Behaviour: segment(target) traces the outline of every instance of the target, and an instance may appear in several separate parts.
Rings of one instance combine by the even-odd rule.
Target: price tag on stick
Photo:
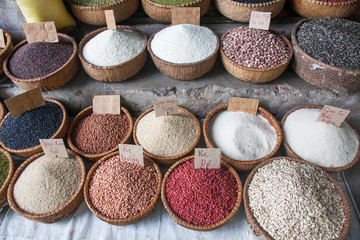
[[[55,24],[54,21],[50,21],[52,22],[45,22],[29,23],[25,23],[24,22],[23,27],[28,43],[30,44],[34,42],[59,42]]]
[[[319,121],[324,122],[328,124],[334,125],[338,127],[340,127],[342,123],[346,118],[350,112],[349,110],[345,110],[340,108],[332,107],[334,106],[325,105],[319,115],[316,121]]]
[[[68,154],[65,147],[63,140],[64,139],[40,139],[40,143],[42,147],[43,151],[47,157],[52,158],[68,158]]]
[[[114,12],[111,8],[111,10],[104,10],[106,21],[107,26],[108,30],[115,30],[116,28],[116,22],[114,14]]]
[[[120,99],[120,95],[98,95],[93,97],[93,113],[96,114],[115,114],[119,115],[121,112]]]
[[[256,99],[244,98],[230,97],[229,100],[228,104],[227,111],[239,111],[246,112],[251,114],[256,115],[257,113],[259,102],[260,101]]]
[[[194,168],[197,169],[201,168],[204,169],[220,169],[221,161],[221,150],[218,148],[195,148],[195,155]]]
[[[153,102],[155,113],[156,117],[177,114],[178,112],[176,97],[177,96],[171,96],[167,97],[162,97],[154,99]]]
[[[0,48],[5,48],[6,45],[4,33],[2,29],[0,29]]]
[[[172,21],[172,25],[185,24],[201,25],[200,24],[200,7],[173,7],[171,10]]]
[[[267,12],[251,11],[251,15],[250,19],[249,28],[253,28],[265,30],[269,30],[270,23],[271,19],[271,12]]]
[[[123,162],[127,162],[133,164],[139,165],[144,167],[143,151],[143,147],[142,146],[127,144],[119,144],[119,156],[121,161]]]

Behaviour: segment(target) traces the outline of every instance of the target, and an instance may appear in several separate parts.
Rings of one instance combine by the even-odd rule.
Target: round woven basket
[[[237,183],[238,195],[234,207],[230,213],[225,218],[220,221],[210,225],[204,225],[204,226],[192,224],[184,220],[177,215],[171,208],[167,200],[166,193],[166,181],[167,179],[175,168],[187,161],[194,159],[194,155],[182,159],[173,164],[168,170],[165,175],[161,185],[161,198],[165,208],[170,215],[174,220],[177,223],[182,226],[193,230],[200,231],[210,231],[218,228],[222,226],[232,218],[235,214],[239,208],[241,203],[242,197],[242,184],[240,179],[238,175],[234,169],[228,164],[222,160],[221,163],[222,164],[229,169],[235,178]]]
[[[149,17],[158,21],[167,23],[171,23],[172,18],[171,13],[171,9],[174,7],[200,7],[200,16],[202,16],[206,13],[209,8],[211,1],[212,0],[197,0],[193,2],[184,4],[174,5],[161,4],[153,2],[150,0],[141,0],[143,9]]]
[[[2,120],[7,113],[7,109],[3,106],[5,105],[0,102],[0,122]]]
[[[237,170],[242,171],[249,171],[251,170],[260,163],[270,158],[275,155],[279,148],[281,144],[282,140],[282,132],[280,126],[278,122],[272,114],[260,106],[258,109],[258,113],[268,120],[269,124],[275,129],[277,136],[277,141],[275,146],[273,150],[266,156],[262,158],[253,160],[245,161],[241,161],[235,160],[226,156],[222,152],[222,159],[227,162]],[[222,111],[226,111],[228,105],[229,104],[225,103],[214,108],[209,112],[204,121],[203,125],[203,129],[206,146],[209,148],[215,148],[215,145],[211,139],[208,130],[210,122],[213,116]]]
[[[312,57],[303,50],[299,45],[297,41],[296,34],[300,25],[305,22],[311,19],[305,19],[298,22],[292,30],[291,39],[294,50],[294,59],[292,63],[292,67],[297,74],[301,78],[307,82],[318,87],[328,90],[332,90],[338,92],[356,91],[360,89],[360,70],[348,70],[335,67],[319,61]]]
[[[214,0],[214,4],[221,14],[230,19],[241,22],[250,22],[251,11],[271,12],[271,18],[275,17],[280,13],[284,6],[286,0],[274,0],[269,2],[253,4],[249,3],[243,3],[237,2],[233,0]]]
[[[11,156],[8,152],[1,148],[0,147],[0,152],[4,154],[6,156],[9,163],[9,169],[7,177],[0,189],[0,207],[4,206],[4,205],[7,201],[7,190],[10,182],[14,173],[15,167],[13,160]]]
[[[136,223],[144,219],[154,210],[156,206],[160,196],[162,176],[160,169],[156,163],[150,158],[144,155],[144,163],[148,162],[150,164],[156,169],[157,175],[157,186],[155,195],[147,207],[142,211],[136,215],[125,218],[117,219],[113,219],[108,217],[104,215],[95,208],[91,202],[89,192],[90,184],[93,175],[96,170],[102,163],[110,158],[119,154],[119,152],[114,152],[107,155],[102,158],[93,165],[88,174],[85,183],[84,189],[84,193],[85,201],[90,210],[101,220],[113,225],[128,225]]]
[[[3,63],[5,59],[10,53],[12,51],[13,47],[12,39],[10,35],[7,31],[3,30],[4,35],[6,40],[5,48],[0,51],[0,75],[4,72],[3,67]]]
[[[98,34],[108,29],[107,27],[101,28],[94,31],[88,34],[83,38],[79,44],[79,50],[78,55],[84,70],[88,75],[97,80],[105,82],[116,82],[125,80],[133,76],[141,70],[145,63],[147,58],[147,54],[146,49],[147,38],[145,34],[139,30],[135,28],[128,26],[117,26],[117,30],[123,30],[135,32],[139,33],[145,41],[144,45],[140,53],[131,59],[118,65],[105,67],[101,66],[97,66],[88,62],[83,55],[83,49],[87,42]]]
[[[8,199],[10,207],[16,212],[20,215],[30,220],[38,222],[47,223],[53,223],[59,221],[63,219],[75,211],[82,201],[83,199],[83,188],[86,176],[86,170],[83,162],[80,156],[79,156],[71,150],[67,149],[68,154],[76,158],[78,162],[81,169],[81,178],[79,186],[76,191],[72,198],[67,201],[64,205],[50,212],[43,214],[36,214],[30,213],[20,208],[17,204],[13,196],[14,186],[19,177],[26,167],[40,157],[44,155],[44,153],[39,153],[32,156],[25,161],[20,166],[16,171],[10,183],[7,194]]]
[[[343,204],[345,216],[345,222],[344,227],[340,235],[336,240],[344,240],[349,232],[351,221],[351,212],[350,207],[345,194],[338,182],[332,178],[330,174],[324,171],[315,165],[312,164],[300,159],[295,158],[283,157],[276,157],[267,160],[258,165],[250,174],[247,179],[244,186],[244,205],[246,218],[253,231],[259,238],[264,239],[274,240],[260,225],[256,219],[249,205],[249,197],[248,192],[249,186],[254,176],[260,168],[276,160],[285,159],[290,161],[294,161],[302,163],[313,166],[315,168],[329,180],[334,186],[338,191],[341,197]]]
[[[359,10],[360,6],[360,0],[355,0],[347,2],[337,2],[333,3],[327,2],[323,2],[316,0],[289,0],[289,4],[294,11],[298,14],[304,17],[309,18],[322,18],[327,17],[342,18],[346,18],[351,16],[355,14]]]
[[[66,134],[69,125],[68,116],[64,107],[59,101],[53,99],[45,98],[46,101],[54,103],[60,106],[62,110],[63,116],[62,122],[59,128],[55,133],[50,139],[64,138]],[[40,144],[36,146],[30,148],[22,149],[11,149],[6,146],[2,141],[0,138],[0,144],[2,148],[3,148],[10,153],[20,157],[25,158],[29,157],[37,153],[42,152],[42,148]],[[4,120],[8,117],[10,113],[8,113],[2,120],[0,123],[0,128],[2,127]]]
[[[113,10],[116,23],[123,21],[133,15],[137,9],[139,5],[139,0],[120,0],[113,3],[104,5],[96,6],[83,6],[75,4],[72,0],[67,0],[75,17],[81,21],[88,24],[93,25],[106,25],[106,20],[104,10]]]
[[[72,133],[80,121],[93,113],[93,107],[89,106],[77,114],[71,123],[67,135],[67,142],[70,148],[81,156],[85,158],[87,160],[93,162],[98,160],[106,155],[118,150],[118,146],[116,146],[112,149],[106,152],[96,154],[92,154],[84,152],[81,150],[76,146],[74,144],[72,140]],[[133,121],[131,116],[129,112],[123,107],[121,107],[121,111],[126,115],[129,121],[130,128],[129,131],[124,139],[120,144],[126,144],[131,142],[131,138],[133,129]]]
[[[223,43],[222,45],[223,40],[233,29],[229,29],[221,38],[221,45],[220,49],[221,57],[222,62],[225,68],[230,74],[239,79],[247,82],[256,83],[262,83],[271,81],[279,77],[286,69],[292,57],[293,53],[291,44],[287,38],[281,34],[275,31],[271,30],[269,31],[281,37],[288,47],[290,52],[288,59],[273,67],[263,69],[259,68],[253,68],[245,67],[237,63],[232,60],[224,53],[223,48]]]
[[[54,90],[63,86],[67,83],[74,77],[77,72],[79,68],[79,61],[77,57],[77,52],[78,50],[77,45],[74,39],[66,34],[58,33],[58,35],[67,39],[70,40],[73,45],[73,52],[71,56],[67,62],[61,67],[55,71],[47,75],[41,77],[30,79],[24,79],[16,77],[12,74],[8,68],[8,63],[13,53],[17,51],[22,46],[28,42],[25,40],[16,45],[11,53],[6,57],[3,65],[5,73],[14,83],[16,85],[21,88],[25,90],[29,90],[35,88],[40,88],[42,92]]]
[[[178,160],[186,156],[191,154],[196,146],[200,139],[201,133],[201,127],[199,121],[191,112],[184,108],[178,106],[178,109],[181,110],[187,114],[195,121],[197,125],[197,129],[198,133],[195,140],[193,144],[189,149],[182,153],[178,155],[169,157],[164,157],[155,155],[149,152],[144,148],[143,150],[144,154],[148,156],[154,160],[154,161],[160,165],[165,166],[170,166],[176,162]],[[153,111],[154,111],[154,107],[146,111],[139,116],[135,123],[133,133],[133,138],[136,145],[141,145],[137,138],[137,127],[139,122],[144,116]]]
[[[360,157],[360,136],[356,129],[354,128],[348,120],[344,120],[354,131],[358,139],[359,143],[358,149],[356,154],[353,160],[347,164],[341,167],[327,167],[317,166],[330,173],[339,172],[347,169],[351,167],[356,164]],[[282,129],[283,127],[284,129],[284,124],[286,120],[287,117],[292,113],[298,110],[303,109],[322,109],[323,107],[324,106],[316,105],[304,105],[302,106],[296,107],[292,109],[288,112],[286,114],[283,118],[281,122]],[[301,159],[290,147],[285,138],[284,139],[284,145],[287,156],[293,157]]]
[[[203,60],[196,62],[192,63],[178,64],[169,62],[161,59],[156,56],[153,52],[151,48],[151,43],[155,35],[160,31],[165,28],[162,28],[151,35],[150,39],[149,39],[147,47],[152,59],[156,66],[161,72],[170,77],[174,79],[181,80],[192,80],[201,77],[212,69],[215,63],[217,57],[220,44],[219,40],[215,32],[211,30],[217,39],[217,45],[215,50],[210,56]],[[166,26],[166,28],[171,26]]]

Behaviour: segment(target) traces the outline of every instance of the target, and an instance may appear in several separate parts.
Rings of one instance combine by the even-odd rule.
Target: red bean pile
[[[180,165],[173,170],[166,181],[166,198],[172,210],[181,218],[187,222],[200,226],[210,225],[220,221],[229,215],[229,214],[234,207],[236,202],[238,192],[236,179],[229,169],[222,164],[220,169],[194,169],[194,158]]]
[[[224,38],[222,42],[223,50],[226,56],[236,63],[242,66],[252,68],[260,68],[260,69],[273,67],[287,60],[290,55],[290,51],[284,40],[279,36],[268,31],[245,27],[238,27],[231,30]]]
[[[120,161],[119,156],[115,156],[101,163],[94,173],[90,183],[89,192],[90,200],[94,207],[104,215],[112,219],[118,219],[125,218],[136,215],[146,208],[154,197],[156,192],[158,182],[156,170],[149,160],[144,159],[144,167],[141,166]]]

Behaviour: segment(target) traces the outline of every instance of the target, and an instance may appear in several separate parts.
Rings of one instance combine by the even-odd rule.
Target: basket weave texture
[[[5,48],[0,52],[0,75],[4,72],[3,67],[3,63],[5,59],[11,52],[13,48],[13,46],[12,39],[10,35],[7,31],[3,30],[4,35],[6,40]]]

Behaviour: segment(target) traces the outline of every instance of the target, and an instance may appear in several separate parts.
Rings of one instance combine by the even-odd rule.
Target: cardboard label
[[[0,29],[0,48],[5,48],[6,45],[4,33],[2,29]]]
[[[200,7],[173,7],[171,11],[172,11],[172,25],[183,24],[187,24],[200,25]]]
[[[178,112],[176,97],[175,94],[174,96],[164,97],[157,98],[153,100],[153,103],[156,117],[177,114]]]
[[[42,96],[41,91],[39,88],[35,88],[23,93],[8,99],[4,101],[9,111],[14,118],[18,116],[19,116],[25,112],[39,107],[44,105],[45,104],[45,100]]]
[[[271,12],[267,12],[251,11],[251,15],[250,19],[249,28],[253,28],[265,30],[269,30],[270,23],[271,19]]]
[[[202,169],[220,169],[221,161],[221,150],[218,148],[195,148],[195,155],[194,168],[197,169],[201,168]]]
[[[144,166],[143,152],[143,148],[142,146],[127,144],[119,144],[119,156],[121,161],[142,166]]]
[[[55,24],[53,20],[49,22],[25,23],[23,24],[23,28],[28,42],[30,44],[34,42],[58,42],[58,37]]]
[[[116,22],[113,9],[109,10],[104,10],[106,21],[107,26],[108,30],[115,30],[116,28]]]
[[[331,106],[325,105],[319,115],[316,121],[319,121],[324,122],[328,124],[334,125],[338,127],[340,127],[342,123],[346,118],[350,112],[349,110],[345,110],[340,108],[338,108]]]
[[[244,98],[230,97],[229,100],[228,104],[227,111],[239,111],[246,112],[251,114],[256,115],[257,113],[259,102],[260,101],[256,99]]]
[[[121,112],[120,99],[120,95],[98,95],[93,97],[93,113],[96,114],[115,114],[119,115]]]
[[[52,158],[67,158],[69,157],[64,144],[63,139],[40,139],[40,144],[42,147],[43,151],[47,157]]]

